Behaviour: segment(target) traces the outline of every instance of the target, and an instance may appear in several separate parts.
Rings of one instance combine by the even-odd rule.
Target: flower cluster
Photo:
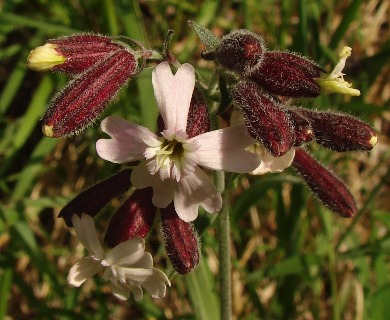
[[[281,102],[286,98],[313,98],[317,96],[336,92],[353,96],[360,95],[359,90],[354,89],[351,84],[344,80],[342,71],[348,58],[351,54],[351,48],[344,46],[339,55],[339,62],[331,72],[327,73],[316,63],[296,53],[277,51],[268,51],[262,37],[247,30],[234,30],[212,45],[204,44],[212,49],[203,56],[209,60],[216,60],[220,65],[236,75],[236,81],[231,81],[230,94],[235,106],[241,111],[248,131],[260,144],[257,149],[259,153],[268,154],[268,159],[275,163],[278,158],[287,166],[292,164],[303,177],[311,189],[327,207],[345,217],[352,217],[357,211],[355,200],[343,182],[309,155],[303,148],[310,142],[314,141],[324,147],[340,152],[370,150],[377,142],[376,133],[370,126],[358,119],[346,114],[324,111],[316,111]],[[264,173],[260,169],[253,173]],[[193,29],[198,32],[199,26]]]
[[[322,202],[332,210],[345,217],[352,217],[357,211],[355,201],[345,184],[305,151],[304,146],[313,141],[324,147],[340,152],[372,149],[377,140],[375,132],[369,125],[349,115],[331,112],[316,111],[284,103],[285,98],[312,98],[334,92],[357,96],[361,93],[344,80],[342,70],[352,49],[345,47],[340,54],[340,60],[332,72],[327,73],[318,64],[296,53],[268,50],[261,36],[246,30],[236,30],[219,39],[192,22],[194,29],[205,43],[209,51],[203,54],[204,58],[218,62],[221,79],[229,78],[226,92],[221,88],[221,100],[228,101],[240,111],[243,119],[231,119],[231,126],[212,130],[205,98],[207,90],[199,85],[193,67],[189,64],[180,65],[166,47],[152,73],[152,83],[159,111],[156,133],[144,127],[115,116],[110,116],[101,121],[101,130],[110,137],[96,141],[96,151],[101,158],[114,163],[131,166],[79,194],[61,210],[60,215],[69,227],[74,227],[77,236],[90,255],[76,263],[70,270],[68,280],[71,285],[79,286],[89,277],[99,272],[109,281],[113,292],[119,299],[127,299],[132,292],[136,300],[142,299],[142,287],[157,298],[163,297],[170,282],[164,273],[154,268],[151,255],[145,252],[144,238],[148,235],[159,213],[167,254],[175,270],[182,275],[189,273],[198,265],[200,256],[198,235],[192,223],[197,217],[200,207],[210,213],[217,213],[222,208],[222,195],[213,182],[212,171],[259,174],[282,171],[292,164]],[[129,39],[83,34],[51,40],[32,51],[28,59],[29,66],[34,70],[64,72],[72,77],[67,86],[51,99],[48,109],[43,117],[43,132],[48,137],[60,137],[78,133],[98,117],[128,80],[134,78],[147,64],[156,62],[156,53]],[[132,187],[132,192],[110,219],[104,241],[110,250],[104,251],[98,239],[92,218],[114,198],[122,195]]]

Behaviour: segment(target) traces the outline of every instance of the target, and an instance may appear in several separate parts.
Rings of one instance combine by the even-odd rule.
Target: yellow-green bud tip
[[[28,66],[31,70],[38,71],[46,71],[50,70],[57,65],[64,63],[68,59],[56,50],[56,45],[54,44],[46,43],[45,45],[37,47],[31,51],[27,59]]]
[[[53,137],[54,135],[53,126],[44,125],[43,127],[42,125],[42,132],[45,136],[49,137]]]
[[[345,66],[346,60],[351,54],[352,48],[345,46],[339,53],[339,61],[331,72],[323,75],[319,78],[315,79],[321,88],[321,94],[339,93],[348,95],[353,96],[360,96],[360,91],[356,89],[352,88],[351,84],[344,80],[342,71]]]
[[[374,137],[373,135],[369,142],[372,146],[373,148],[376,144],[378,140],[378,138],[375,134]]]

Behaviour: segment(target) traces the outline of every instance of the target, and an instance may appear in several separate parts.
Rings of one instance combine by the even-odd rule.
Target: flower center
[[[179,164],[184,153],[184,149],[182,143],[175,140],[170,141],[166,139],[165,138],[160,148],[161,149],[156,152],[156,157],[157,165],[161,168],[167,167],[168,166],[172,166],[174,162],[179,162]]]

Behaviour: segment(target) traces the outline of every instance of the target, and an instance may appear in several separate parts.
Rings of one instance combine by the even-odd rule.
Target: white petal
[[[237,125],[237,126],[226,128],[205,133],[194,137],[187,141],[190,143],[197,143],[199,147],[198,150],[193,151],[192,158],[200,165],[211,169],[242,173],[250,172],[260,165],[260,161],[259,156],[244,149],[252,145],[256,142],[248,133],[244,125]]]
[[[261,163],[259,167],[254,170],[254,171],[250,173],[254,175],[259,175],[264,174],[268,172],[280,172],[290,166],[294,158],[295,154],[295,147],[290,150],[284,155],[280,157],[275,157],[270,154],[270,153],[263,149],[261,156]]]
[[[121,243],[116,246],[112,249],[107,252],[105,260],[111,264],[121,266],[125,265],[132,266],[136,265],[145,255],[145,244],[144,239],[139,237],[135,237]],[[149,260],[152,260],[151,255]]]
[[[193,67],[188,64],[183,64],[173,77],[169,64],[166,61],[158,65],[153,72],[152,79],[156,100],[165,124],[165,128],[170,132],[175,132],[180,130],[185,131],[186,127],[189,107],[195,83],[195,76]]]
[[[198,214],[198,209],[200,204],[207,212],[214,213],[220,210],[222,206],[222,199],[220,194],[217,190],[212,181],[199,167],[195,167],[195,171],[184,176],[177,185],[177,190],[175,190],[174,199],[174,204],[176,212],[181,219],[187,222],[195,220]]]
[[[140,301],[143,297],[143,292],[142,288],[138,285],[130,285],[131,291],[134,297],[135,302],[136,301]]]
[[[88,279],[103,269],[99,261],[95,260],[91,257],[87,257],[80,260],[75,264],[72,267],[69,272],[67,279],[68,283],[73,286],[78,287]]]
[[[153,175],[150,174],[147,167],[145,162],[141,162],[137,167],[133,169],[131,176],[131,182],[135,188],[142,189],[148,187],[153,187],[153,195],[152,202],[156,207],[163,208],[167,207],[173,198],[173,187],[174,183],[172,179],[167,179],[163,181],[160,179],[160,175],[157,173]]]
[[[104,259],[104,251],[98,238],[95,227],[93,218],[86,214],[82,214],[80,218],[76,213],[72,217],[72,221],[77,237],[84,247],[93,255],[99,259]]]
[[[150,293],[153,298],[162,298],[165,296],[166,292],[166,285],[171,286],[171,284],[169,280],[165,274],[161,270],[154,268],[153,269],[153,275],[148,278],[142,285],[143,288]]]
[[[113,293],[114,296],[121,300],[127,300],[130,296],[130,288],[125,284],[111,282],[111,289]]]
[[[97,152],[101,158],[116,163],[121,163],[143,159],[145,150],[149,147],[158,146],[160,143],[156,135],[146,128],[127,121],[121,118],[115,116],[111,116],[104,119],[101,124],[102,130],[109,135],[110,135],[111,139],[101,139],[97,141],[96,146]]]

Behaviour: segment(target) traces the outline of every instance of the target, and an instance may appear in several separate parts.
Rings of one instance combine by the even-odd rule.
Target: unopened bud
[[[30,53],[27,59],[27,64],[30,69],[36,71],[46,71],[51,70],[58,65],[60,65],[66,62],[66,57],[56,50],[56,45],[48,43],[44,45],[36,48],[30,51]]]
[[[358,119],[349,115],[327,112],[315,111],[301,108],[303,109],[297,109],[298,112],[309,120],[317,143],[325,147],[339,152],[354,151],[362,151],[371,150],[377,142],[377,136],[374,130],[370,126]]]
[[[257,34],[244,29],[233,31],[222,38],[216,52],[216,57],[221,65],[229,69],[245,75],[250,74],[262,63],[264,52],[266,50],[263,38]]]
[[[173,202],[166,208],[160,209],[162,224],[162,229],[165,241],[165,247],[169,258],[175,270],[180,274],[184,275],[192,271],[199,263],[199,248],[197,235],[191,223],[186,222],[179,218],[174,208]]]
[[[289,116],[291,122],[293,126],[295,135],[295,139],[294,146],[302,146],[302,145],[311,141],[314,139],[314,133],[311,127],[309,120],[299,113],[297,110],[293,109],[287,109],[286,112]]]
[[[119,209],[113,216],[110,221],[105,237],[106,244],[110,247],[115,247],[116,245],[136,236],[144,238],[152,227],[156,214],[157,208],[152,204],[153,188],[136,189],[130,197]]]
[[[275,157],[279,157],[285,154],[290,150],[294,143],[295,139],[294,129],[290,121],[288,116],[279,103],[275,101],[272,97],[263,92],[255,83],[248,81],[242,81],[234,86],[232,94],[233,101],[243,114],[246,126],[248,131],[255,139],[259,140],[266,149]]]
[[[322,201],[322,203],[333,211],[344,217],[353,217],[357,212],[357,207],[354,199],[344,183],[318,162],[306,152],[304,150],[297,148],[295,154],[293,165],[301,175],[315,195]]]
[[[297,54],[289,52],[266,52],[260,66],[250,74],[249,73],[248,78],[260,85],[272,94],[291,97],[317,97],[320,93],[320,87],[315,80],[315,78],[319,77],[322,71],[321,67],[320,67],[312,61]]]
[[[74,214],[80,215],[84,213],[94,217],[110,200],[128,190],[131,186],[130,176],[132,171],[130,169],[126,169],[80,193],[61,210],[58,217],[64,219],[67,226],[72,227],[72,223],[71,219]]]
[[[104,59],[114,52],[125,48],[124,47],[115,43],[113,43],[111,38],[103,36],[90,34],[81,34],[76,35],[47,40],[47,44],[52,45],[57,53],[66,59],[63,63],[57,65],[50,69],[53,71],[62,72],[73,74],[79,73],[87,69],[92,66],[97,62]]]
[[[136,75],[138,71],[138,65],[135,56],[131,53],[125,50],[119,50],[109,56],[105,59],[98,62],[92,67],[88,69],[69,82],[67,86],[49,102],[49,107],[43,118],[43,132],[46,136],[55,138],[80,132],[102,113],[105,109],[110,101],[115,97],[121,87],[123,87],[128,80]]]

